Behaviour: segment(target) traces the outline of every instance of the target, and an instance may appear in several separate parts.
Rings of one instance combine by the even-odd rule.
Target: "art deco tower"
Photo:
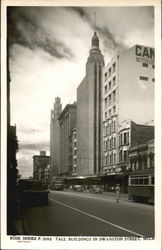
[[[104,64],[104,60],[99,47],[99,40],[96,31],[92,38],[91,43],[91,47],[88,59],[86,65],[86,75],[77,90],[77,130],[78,146],[77,157],[78,175],[95,175],[101,173],[102,165],[102,105],[103,99],[102,88],[103,90],[102,83],[103,79],[102,78]]]
[[[50,132],[50,178],[52,178],[54,176],[58,176],[60,167],[60,128],[58,118],[62,110],[62,106],[61,101],[59,97],[57,97],[56,96],[53,110],[51,110],[51,115]]]

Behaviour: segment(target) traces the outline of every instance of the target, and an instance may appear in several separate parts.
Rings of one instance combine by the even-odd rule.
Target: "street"
[[[25,209],[23,222],[24,234],[32,235],[65,236],[129,236],[154,237],[154,207],[146,204],[141,204],[130,201],[121,198],[120,202],[116,204],[115,196],[110,196],[103,194],[96,194],[68,191],[50,191],[49,198],[49,206],[40,206]]]

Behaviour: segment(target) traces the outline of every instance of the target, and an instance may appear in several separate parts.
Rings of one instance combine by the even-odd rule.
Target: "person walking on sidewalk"
[[[115,192],[116,190],[116,202],[118,203],[120,199],[120,185],[118,183],[116,186]]]

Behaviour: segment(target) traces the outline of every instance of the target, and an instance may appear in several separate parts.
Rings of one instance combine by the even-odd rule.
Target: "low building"
[[[143,144],[135,145],[137,146],[130,147],[129,152],[129,169],[132,173],[132,171],[148,169],[149,168],[154,168],[154,140],[149,140],[149,141]]]
[[[40,151],[40,155],[34,155],[33,158],[33,179],[37,180],[41,180],[42,182],[46,182],[48,178],[49,181],[50,168],[49,170],[50,158],[50,157],[46,155],[46,151]],[[48,171],[48,175],[47,173]]]
[[[130,148],[134,147],[138,147],[140,145],[144,145],[150,140],[154,139],[154,126],[153,126],[138,124],[130,120],[126,120],[121,123],[121,124],[118,129],[118,145],[116,146],[116,142],[112,139],[108,140],[107,143],[106,149],[108,152],[107,162],[106,163],[110,165],[106,168],[106,173],[104,179],[108,186],[113,187],[117,184],[119,184],[121,188],[121,192],[126,193],[128,192],[128,177],[130,170],[130,165],[129,152]],[[112,151],[114,147],[118,147],[117,148],[119,153],[118,159],[119,157],[118,164],[113,169],[114,160],[116,159],[114,159],[116,155],[112,153]]]

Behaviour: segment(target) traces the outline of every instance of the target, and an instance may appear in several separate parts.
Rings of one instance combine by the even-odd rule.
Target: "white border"
[[[142,249],[153,250],[151,249],[160,250],[161,248],[161,133],[162,129],[161,122],[161,54],[161,4],[160,0],[138,0],[134,1],[126,0],[104,0],[100,1],[84,0],[80,1],[74,0],[61,0],[63,1],[55,0],[9,0],[2,0],[1,7],[1,31],[2,36],[1,43],[1,51],[2,55],[1,60],[1,88],[2,92],[1,101],[1,140],[1,181],[1,205],[1,240],[2,238],[1,247],[3,249],[126,249]],[[103,242],[85,242],[79,241],[76,243],[67,241],[65,242],[58,242],[53,239],[56,237],[52,237],[53,240],[49,242],[45,241],[32,241],[29,243],[19,243],[16,241],[10,240],[10,236],[6,236],[6,163],[6,133],[7,135],[6,126],[7,117],[6,92],[6,42],[6,7],[9,6],[146,6],[150,5],[155,7],[155,76],[156,80],[155,97],[155,123],[156,127],[155,134],[155,164],[156,168],[155,175],[156,180],[155,197],[155,223],[156,227],[155,234],[155,240],[141,241],[122,241],[122,243],[117,241]]]

